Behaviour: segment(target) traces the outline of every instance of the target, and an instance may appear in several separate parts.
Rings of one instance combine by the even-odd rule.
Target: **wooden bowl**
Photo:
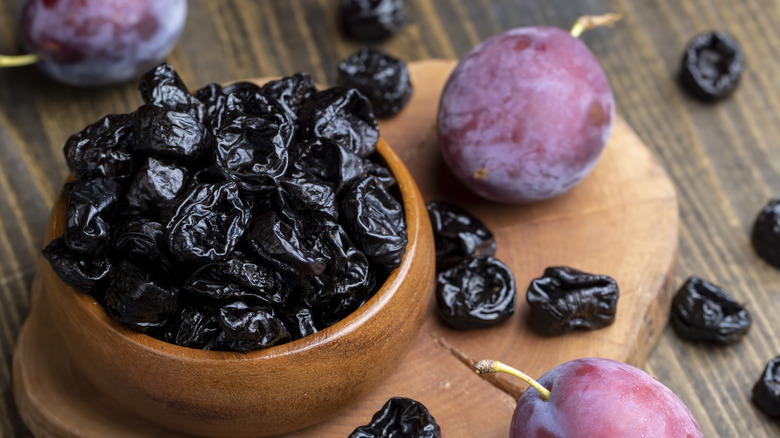
[[[323,421],[351,403],[386,376],[419,331],[428,308],[434,283],[435,254],[431,228],[424,202],[417,186],[405,166],[381,138],[376,148],[398,181],[408,227],[408,245],[401,264],[367,303],[343,320],[315,334],[290,343],[248,353],[205,351],[177,346],[149,337],[113,320],[90,295],[77,292],[63,283],[45,261],[41,264],[42,300],[74,363],[100,392],[147,420],[175,431],[202,436],[229,437],[262,437],[293,431]],[[45,234],[45,243],[63,234],[66,208],[65,197],[61,193],[53,208]]]

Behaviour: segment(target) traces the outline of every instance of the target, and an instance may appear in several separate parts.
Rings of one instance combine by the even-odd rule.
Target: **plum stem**
[[[609,13],[602,15],[586,15],[579,18],[577,20],[570,31],[571,35],[577,38],[585,31],[598,27],[611,25],[622,18],[621,14],[613,13]]]
[[[14,67],[30,65],[40,61],[41,57],[36,54],[28,54],[24,55],[0,55],[0,67]]]
[[[500,372],[512,375],[519,378],[528,383],[541,394],[543,401],[548,402],[551,392],[537,381],[526,374],[510,366],[494,360],[482,360],[476,364],[476,374],[483,374],[496,373]]]

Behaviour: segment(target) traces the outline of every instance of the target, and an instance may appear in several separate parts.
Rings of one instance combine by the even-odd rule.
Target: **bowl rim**
[[[137,347],[151,351],[158,356],[209,362],[256,361],[273,359],[298,355],[323,345],[332,343],[348,335],[361,325],[365,324],[387,304],[399,289],[411,266],[420,241],[420,224],[423,214],[427,217],[426,208],[418,208],[421,204],[420,194],[410,173],[393,149],[380,136],[376,146],[376,151],[396,179],[407,226],[407,245],[400,265],[392,271],[370,299],[346,317],[327,327],[311,335],[282,344],[249,352],[206,350],[182,346],[167,342],[137,331],[111,317],[103,306],[88,293],[81,292],[65,284],[53,270],[48,262],[44,262],[45,269],[52,270],[53,277],[59,286],[73,295],[67,301],[72,301],[85,312],[95,319],[96,323],[113,332]],[[47,230],[47,237],[44,245],[64,232],[64,219],[66,207],[64,185],[55,201],[55,209],[59,207],[61,214],[52,214]],[[410,212],[418,213],[411,217]]]

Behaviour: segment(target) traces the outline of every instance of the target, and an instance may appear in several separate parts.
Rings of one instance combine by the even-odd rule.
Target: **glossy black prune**
[[[99,287],[100,283],[107,279],[111,268],[111,262],[106,258],[98,258],[93,255],[80,253],[68,248],[62,236],[49,242],[42,252],[54,271],[65,284],[81,292],[88,293]]]
[[[125,197],[128,207],[137,209],[142,212],[149,212],[155,216],[159,213],[159,209],[170,203],[181,194],[187,184],[190,172],[186,167],[169,160],[148,156],[136,173],[133,181],[130,185]]]
[[[113,248],[112,255],[127,258],[140,265],[160,267],[168,263],[168,254],[163,251],[165,244],[163,227],[160,223],[142,216],[132,216],[122,222],[114,223]]]
[[[336,193],[341,193],[366,176],[366,165],[374,161],[364,160],[350,150],[339,144],[326,138],[319,137],[307,142],[299,144],[292,165],[295,174],[308,174],[332,184]]]
[[[459,264],[439,273],[437,277],[436,299],[438,315],[449,325],[458,329],[466,330],[490,327],[505,321],[514,313],[516,304],[516,290],[514,276],[507,266],[493,256],[482,256],[464,260]]]
[[[191,114],[151,105],[143,105],[136,110],[134,124],[134,141],[132,145],[132,150],[141,153],[192,161],[204,158],[209,154],[211,143],[210,131]]]
[[[342,0],[340,14],[342,25],[347,36],[357,40],[369,42],[377,42],[387,38],[399,32],[407,22],[403,0]]]
[[[354,88],[361,92],[371,103],[375,116],[382,118],[392,116],[400,112],[412,95],[413,89],[407,67],[405,62],[378,49],[365,47],[341,61],[338,66],[337,82],[339,86],[347,88]]]
[[[65,235],[65,242],[69,248],[80,252],[97,256],[104,254],[111,241],[111,214],[122,193],[122,185],[112,179],[96,178],[74,182],[70,187],[66,216]]]
[[[260,93],[267,97],[274,99],[283,107],[286,114],[293,122],[297,121],[298,113],[303,105],[317,90],[314,82],[312,78],[308,73],[302,72],[281,79],[268,82],[261,87]]]
[[[242,301],[236,301],[220,307],[217,320],[225,335],[225,342],[231,350],[245,352],[289,342],[291,338],[280,319],[275,316],[273,311],[270,307],[262,305],[250,305]]]
[[[320,137],[328,138],[340,144],[361,157],[365,158],[374,152],[379,137],[378,124],[372,110],[371,105],[367,98],[358,91],[351,88],[333,87],[314,94],[303,106],[299,114],[300,130],[304,140]]]
[[[616,314],[619,289],[616,281],[609,276],[586,273],[569,267],[550,267],[545,269],[542,277],[532,280],[527,291],[527,301],[531,308],[529,316],[529,324],[539,332],[551,336],[559,335],[577,329],[595,330],[613,324]]]
[[[464,260],[481,256],[494,256],[496,249],[496,241],[494,235],[480,220],[458,205],[448,201],[430,201],[426,206],[433,230],[436,253],[436,262],[437,270],[442,271],[458,264]]]
[[[780,417],[780,356],[776,356],[767,363],[763,372],[752,388],[752,399],[755,405],[767,415],[774,418]]]
[[[755,219],[751,234],[751,242],[755,251],[763,260],[772,265],[780,268],[780,199],[772,199],[764,206]]]
[[[671,310],[671,323],[675,331],[680,337],[692,341],[703,341],[721,344],[730,344],[742,338],[748,331],[752,323],[751,316],[747,309],[723,289],[705,280],[692,275],[681,287],[673,298]]]
[[[268,212],[254,218],[247,233],[247,240],[251,248],[263,259],[268,263],[281,271],[293,276],[311,277],[322,273],[325,268],[325,261],[312,252],[306,247],[302,233],[296,223],[283,220],[274,212]]]
[[[348,438],[441,438],[442,434],[439,426],[434,418],[423,404],[415,400],[404,397],[392,397],[373,416],[369,424],[357,427]]]
[[[693,95],[703,100],[712,101],[725,97],[737,87],[744,67],[744,57],[742,49],[734,37],[724,32],[705,32],[694,37],[689,43],[683,55],[680,79],[683,87]]]
[[[223,260],[207,264],[194,272],[185,283],[184,290],[193,295],[213,300],[224,301],[240,300],[262,302],[267,304],[282,303],[288,298],[283,294],[287,291],[278,284],[274,271],[269,267],[252,259],[239,251],[235,251],[229,256]]]
[[[224,349],[225,336],[223,331],[219,324],[216,311],[209,309],[196,307],[186,307],[181,310],[175,320],[167,327],[163,340],[170,343],[185,347],[207,350],[217,350]]]
[[[134,114],[111,114],[86,127],[81,131],[69,137],[65,144],[63,151],[68,168],[77,179],[95,177],[110,178],[115,179],[130,176],[133,170],[133,157],[129,150],[132,139]]]
[[[166,63],[162,63],[147,72],[140,77],[139,84],[139,89],[142,98],[146,104],[181,111],[187,111],[192,103],[193,97],[189,92],[186,86],[172,66]]]

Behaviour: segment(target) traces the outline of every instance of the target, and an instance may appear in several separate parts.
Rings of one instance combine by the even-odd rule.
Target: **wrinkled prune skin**
[[[705,32],[694,37],[689,43],[684,52],[680,76],[680,80],[684,88],[694,96],[706,101],[712,101],[720,99],[731,93],[738,85],[744,65],[744,56],[740,45],[734,37],[724,32]]]
[[[407,22],[403,0],[342,0],[340,14],[342,25],[346,35],[353,39],[368,42],[377,42],[385,39],[399,32]]]
[[[321,274],[325,268],[325,261],[312,252],[306,247],[302,233],[295,222],[290,223],[281,219],[275,212],[270,212],[257,216],[252,222],[246,238],[250,246],[258,255],[268,263],[281,271],[293,276],[309,277]]]
[[[130,259],[135,263],[142,266],[154,266],[158,268],[167,263],[168,254],[163,252],[165,245],[163,226],[159,222],[140,216],[132,216],[123,222],[119,223],[114,227],[113,246],[113,255]]]
[[[302,72],[281,79],[268,82],[261,87],[260,93],[272,99],[275,99],[283,108],[288,117],[295,123],[298,118],[298,113],[305,102],[317,91],[315,84],[311,76],[308,73]]]
[[[186,86],[174,69],[168,63],[163,63],[149,71],[140,77],[139,84],[139,89],[143,101],[147,104],[180,111],[187,111],[192,103],[192,97]]]
[[[349,438],[441,438],[442,434],[439,426],[434,418],[423,404],[410,398],[400,397],[392,397],[374,415],[369,424],[356,428],[349,436]]]
[[[152,105],[143,105],[137,109],[135,114],[133,151],[184,160],[194,161],[202,159],[209,153],[211,140],[210,133],[203,124],[190,114],[186,112],[177,111]]]
[[[186,307],[180,311],[176,319],[168,327],[164,336],[164,341],[174,344],[185,347],[207,350],[219,350],[224,348],[224,333],[218,322],[216,311],[210,310],[205,308],[191,307]]]
[[[752,388],[752,399],[755,405],[761,409],[764,413],[770,417],[776,418],[780,417],[780,356],[777,356],[768,362],[761,376]]]
[[[330,183],[334,188],[336,194],[340,194],[366,176],[365,165],[374,161],[364,160],[345,147],[327,138],[319,137],[299,145],[292,163],[293,175],[310,175]]]
[[[482,256],[465,260],[459,264],[438,274],[436,293],[437,311],[442,320],[454,328],[465,330],[484,328],[494,326],[508,319],[514,312],[516,304],[516,289],[514,276],[506,265],[491,256]]]
[[[174,316],[178,306],[179,290],[175,286],[163,284],[150,272],[135,265],[127,260],[121,260],[112,266],[109,276],[109,282],[105,295],[105,305],[107,310],[114,318],[140,332],[152,332],[163,327],[170,317]]]
[[[295,309],[291,312],[283,316],[283,321],[285,326],[293,339],[299,339],[315,333],[319,331],[313,317],[313,314],[310,308],[306,307],[300,307]]]
[[[337,142],[364,159],[375,151],[379,135],[378,124],[372,111],[370,102],[357,90],[338,87],[333,87],[314,94],[302,107],[299,115],[300,131],[304,139],[311,139],[317,137],[325,137]]]
[[[103,258],[97,258],[92,255],[79,253],[71,249],[66,245],[63,236],[49,242],[42,252],[43,256],[48,260],[53,270],[65,284],[83,293],[90,293],[94,290],[99,288],[99,284],[107,280],[111,267],[110,260]]]
[[[265,348],[288,342],[292,339],[281,321],[275,317],[272,308],[260,305],[250,306],[241,300],[220,307],[218,317],[218,322],[225,334],[225,341],[231,350],[240,351],[245,353],[256,349]]]
[[[481,256],[495,256],[496,242],[494,235],[480,220],[458,205],[448,201],[430,201],[426,206],[433,230],[436,253],[436,266],[439,271],[445,270],[460,263],[464,260]]]
[[[576,329],[594,330],[608,326],[614,322],[619,294],[619,289],[615,280],[608,276],[587,273],[568,267],[550,267],[545,269],[543,276],[532,281],[529,286],[526,297],[531,308],[529,323],[535,330],[549,336],[557,336]]]
[[[342,87],[358,89],[371,103],[373,111],[376,117],[384,118],[392,116],[400,112],[412,96],[413,90],[408,70],[405,62],[378,49],[365,47],[341,61],[338,66],[337,84]]]
[[[374,177],[367,177],[357,184],[346,194],[342,204],[342,212],[347,220],[351,224],[352,232],[359,247],[369,259],[390,271],[400,265],[408,241],[406,225],[402,206],[387,190],[379,179]]]
[[[755,219],[751,234],[751,243],[756,253],[764,260],[773,266],[780,268],[780,199],[772,199],[764,206]]]
[[[232,183],[193,185],[186,191],[165,225],[165,236],[169,252],[180,260],[205,263],[225,258],[236,246],[243,235],[250,219],[249,208],[240,198],[237,184]]]
[[[195,271],[185,283],[184,289],[192,295],[219,301],[230,301],[241,300],[259,302],[268,304],[277,303],[282,303],[287,299],[286,292],[278,283],[274,271],[266,265],[253,261],[247,256],[235,250],[228,258],[204,266]]]
[[[301,176],[296,178],[286,177],[281,179],[273,196],[273,200],[280,215],[289,221],[294,221],[305,216],[316,215],[325,216],[334,220],[338,220],[338,210],[336,200],[336,194],[330,186],[309,176]],[[307,222],[304,218],[301,222]]]
[[[68,167],[76,179],[96,177],[116,179],[130,176],[133,169],[133,158],[129,150],[132,139],[134,114],[111,114],[88,126],[81,131],[69,137],[65,144],[63,151]]]
[[[188,181],[190,172],[186,167],[169,160],[148,156],[138,170],[133,181],[130,185],[125,198],[128,206],[142,212],[159,212],[160,208],[170,203],[183,192]]]
[[[96,178],[75,182],[71,187],[69,195],[66,217],[67,217],[64,236],[67,246],[76,251],[97,256],[103,255],[111,243],[111,229],[110,225],[112,212],[123,191],[122,185],[112,179]]]
[[[723,289],[705,280],[692,275],[681,287],[673,298],[671,312],[671,320],[672,326],[680,337],[692,341],[703,341],[726,345],[738,341],[746,334],[753,322],[747,309]]]

